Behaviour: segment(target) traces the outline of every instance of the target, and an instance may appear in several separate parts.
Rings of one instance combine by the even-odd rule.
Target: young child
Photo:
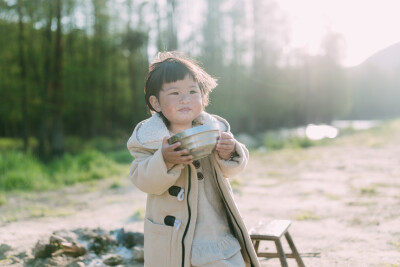
[[[208,114],[204,110],[208,103],[208,95],[217,85],[216,81],[192,60],[175,52],[164,52],[150,65],[145,86],[145,103],[152,113],[152,117],[138,124],[128,142],[127,146],[134,159],[130,169],[130,178],[139,189],[148,194],[144,227],[145,243],[144,241],[145,267],[153,267],[228,266],[233,267],[260,266],[247,230],[234,201],[231,187],[227,178],[239,173],[243,170],[247,163],[249,155],[245,146],[234,139],[227,121],[215,115]],[[192,127],[216,122],[219,124],[221,133],[214,152],[209,156],[195,161],[186,149],[176,150],[181,143],[168,144],[168,137]]]

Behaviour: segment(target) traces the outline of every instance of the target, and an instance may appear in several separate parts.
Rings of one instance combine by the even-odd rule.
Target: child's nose
[[[190,100],[190,95],[188,94],[183,94],[181,98],[181,102],[184,103],[191,101]]]

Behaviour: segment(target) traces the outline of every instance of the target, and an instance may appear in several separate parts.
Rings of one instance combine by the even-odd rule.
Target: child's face
[[[201,92],[197,82],[189,75],[185,75],[185,79],[170,83],[164,83],[160,91],[158,99],[154,96],[149,97],[150,103],[157,112],[161,111],[170,123],[169,130],[175,133],[177,133],[192,127],[192,121],[201,113],[203,106]]]

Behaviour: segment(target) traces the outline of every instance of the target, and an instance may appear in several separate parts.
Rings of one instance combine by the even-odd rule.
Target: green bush
[[[287,142],[286,146],[292,148],[308,148],[316,145],[317,142],[310,139],[306,137],[291,137]]]
[[[278,134],[273,133],[269,133],[265,135],[264,140],[264,146],[268,149],[277,150],[282,149],[285,147],[285,143],[286,141],[284,137]]]
[[[67,136],[65,140],[65,147],[67,152],[72,154],[76,154],[83,151],[87,149],[88,145],[86,141],[85,143],[85,140],[79,137],[75,136]]]
[[[73,184],[77,182],[80,182],[100,179],[111,176],[115,174],[119,174],[119,170],[115,162],[107,157],[101,152],[93,150],[88,150],[74,156],[68,154],[52,162],[48,168],[49,172],[56,182],[63,184]]]
[[[128,140],[117,139],[113,139],[101,137],[96,138],[92,139],[91,140],[87,142],[87,148],[104,152],[115,151],[115,150],[126,149],[126,141]]]
[[[23,148],[23,139],[19,138],[0,138],[0,152],[7,152],[11,150],[22,150]],[[29,150],[33,150],[37,148],[38,144],[38,142],[36,138],[31,137],[28,142],[29,144]]]
[[[278,150],[286,148],[306,148],[311,147],[317,145],[318,142],[311,140],[306,137],[296,136],[291,136],[285,137],[285,136],[273,133],[270,133],[264,136],[264,145],[267,149]]]
[[[132,156],[127,149],[122,149],[124,150],[120,150],[108,153],[108,156],[116,162],[122,164],[129,164],[133,161],[133,157]]]
[[[30,153],[25,153],[12,150],[6,153],[0,153],[0,191],[25,190],[43,190],[50,189],[65,185],[71,185],[75,183],[106,178],[116,175],[126,174],[128,170],[127,166],[119,163],[114,157],[118,159],[120,162],[126,160],[125,155],[121,152],[116,153],[112,156],[95,150],[88,150],[75,155],[67,154],[61,157],[52,160],[46,164],[40,161]]]
[[[12,151],[12,150],[6,153],[0,153],[0,189],[7,191],[15,189],[28,190],[43,188],[48,188],[48,182],[47,175],[44,169],[42,164],[30,153],[25,153],[18,151]]]

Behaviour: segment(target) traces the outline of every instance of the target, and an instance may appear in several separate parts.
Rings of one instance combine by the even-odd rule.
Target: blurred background
[[[149,116],[144,104],[143,85],[149,62],[155,57],[158,51],[177,50],[184,52],[200,61],[207,72],[219,79],[219,85],[211,95],[211,103],[207,111],[224,117],[230,122],[234,133],[251,148],[274,149],[283,147],[285,138],[294,134],[300,138],[300,146],[309,146],[312,139],[335,138],[342,129],[353,127],[366,129],[380,121],[400,117],[400,36],[397,30],[400,20],[396,12],[400,4],[396,1],[342,1],[204,0],[198,1],[176,0],[0,0],[0,190],[52,188],[56,184],[67,184],[110,176],[116,173],[126,173],[125,165],[132,160],[125,145],[136,124]]]

